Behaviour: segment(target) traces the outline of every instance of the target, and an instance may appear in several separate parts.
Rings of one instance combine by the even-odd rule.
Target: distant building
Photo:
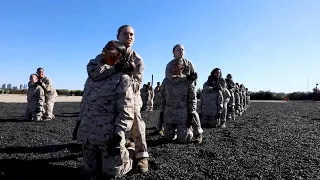
[[[24,89],[28,89],[27,84],[24,84]]]
[[[10,83],[8,84],[7,85],[7,89],[12,89],[12,85]]]
[[[23,84],[20,84],[20,90],[24,89],[23,88]]]
[[[15,86],[11,89],[16,90],[18,89],[17,86]]]
[[[6,84],[3,84],[2,87],[3,90],[6,89]]]

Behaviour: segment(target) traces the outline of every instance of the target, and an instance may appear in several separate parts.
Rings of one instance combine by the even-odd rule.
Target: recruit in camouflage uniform
[[[247,108],[251,107],[250,106],[250,93],[247,87],[246,89],[246,94]]]
[[[147,105],[147,111],[153,111],[153,104],[154,98],[154,94],[151,83],[149,81],[147,85],[148,90],[148,94]]]
[[[160,85],[160,82],[157,82],[157,85],[154,90],[154,104],[153,106],[155,110],[158,109],[159,109],[161,101]]]
[[[146,84],[144,84],[142,89],[140,91],[141,98],[142,102],[142,106],[141,111],[146,111],[147,109],[148,95],[149,97],[148,89]]]
[[[234,95],[235,99],[235,112],[237,116],[241,116],[242,115],[241,108],[241,101],[239,89],[239,85],[237,82],[235,85],[235,91]]]
[[[131,47],[134,41],[134,31],[132,27],[128,25],[122,25],[118,30],[117,38],[120,42],[126,46],[127,50],[127,56],[126,58],[135,63],[135,68],[133,74],[131,77],[134,80],[132,85],[134,94],[134,118],[133,125],[131,131],[132,135],[135,145],[136,155],[134,156],[138,159],[136,170],[139,172],[148,172],[148,159],[149,155],[147,150],[146,135],[145,130],[146,132],[146,127],[145,123],[142,118],[141,115],[142,102],[140,94],[140,88],[141,86],[144,67],[144,64],[142,59],[136,52],[131,49]],[[102,73],[104,75],[97,74],[100,78],[104,79],[105,77],[109,77],[115,73],[116,73],[116,69],[104,69]],[[98,60],[102,58],[102,56],[96,56]]]
[[[227,106],[230,100],[230,96],[231,96],[229,91],[227,88],[226,81],[222,77],[222,73],[220,69],[218,68],[213,69],[213,70],[210,75],[213,81],[214,86],[217,86],[219,90],[221,90],[223,97],[223,108],[222,113],[220,117],[220,127],[225,128],[226,126],[227,108]]]
[[[244,113],[246,109],[246,104],[245,99],[246,101],[246,96],[245,89],[243,84],[240,84],[240,90],[241,104],[242,113]]]
[[[226,79],[227,87],[228,91],[229,89],[230,95],[230,100],[228,104],[227,113],[227,121],[232,120],[230,119],[235,120],[235,85],[233,81],[232,76],[231,74],[228,74]]]
[[[163,121],[164,131],[164,135],[165,139],[169,140],[173,140],[175,136],[175,130],[177,130],[177,141],[180,143],[190,143],[193,137],[193,133],[191,129],[191,125],[193,116],[195,110],[196,112],[197,101],[194,83],[191,81],[187,81],[176,83],[178,82],[173,82],[165,78],[161,86],[161,93],[162,95],[160,115],[161,121]],[[181,77],[176,77],[172,79],[180,78]]]
[[[203,88],[201,93],[200,102],[199,108],[198,111],[201,121],[202,126],[210,128],[214,127],[218,127],[220,124],[220,117],[222,113],[223,109],[223,95],[221,91],[215,86],[214,85],[212,81],[212,78],[209,76],[208,80],[203,84]]]
[[[126,142],[125,137],[125,133],[131,130],[134,118],[134,95],[132,87],[132,80],[130,76],[121,72],[117,72],[116,68],[103,62],[103,55],[98,55],[96,59],[90,60],[87,66],[87,69],[89,77],[85,84],[79,117],[80,117],[80,125],[78,133],[78,139],[82,144],[85,167],[91,177],[98,177],[100,172],[104,176],[112,178],[117,177],[121,177],[132,169],[134,150],[134,145],[131,144],[127,149],[125,146]],[[115,46],[117,45],[121,47],[121,43],[113,44],[109,42],[107,46]],[[123,54],[125,53],[125,48],[122,44]],[[99,151],[101,154],[101,162],[99,160]],[[101,169],[96,169],[100,166],[97,162],[101,163]]]
[[[193,85],[196,86],[197,73],[195,71],[193,64],[189,61],[187,59],[183,58],[184,52],[184,48],[182,45],[178,44],[173,48],[173,53],[175,57],[175,59],[174,59],[167,64],[165,74],[166,79],[170,81],[172,83],[178,83],[189,81],[193,81]],[[202,143],[203,135],[202,136],[203,131],[201,127],[201,124],[199,116],[197,112],[198,111],[192,111],[192,126],[194,133],[195,140],[199,143]],[[182,71],[179,76],[176,74],[179,72],[173,72],[175,71]],[[174,69],[178,67],[183,69]],[[178,78],[175,77],[180,77]]]
[[[44,107],[46,112],[45,113],[45,119],[49,120],[54,119],[55,119],[55,116],[53,115],[53,111],[55,99],[58,95],[56,91],[52,86],[52,83],[49,77],[45,76],[44,75],[44,70],[43,68],[39,68],[38,67],[37,72],[39,78],[39,82],[41,86],[44,90],[45,94],[45,105]]]
[[[45,112],[44,108],[45,94],[43,88],[36,82],[38,82],[38,78],[36,74],[31,74],[30,76],[30,80],[28,84],[27,101],[27,105],[24,120],[29,121],[31,120],[36,121],[41,121],[44,113]]]
[[[240,104],[240,109],[239,107],[240,115],[241,115],[244,113],[243,102],[244,104],[243,100],[243,98],[244,100],[243,95],[242,89],[239,83],[239,90]]]

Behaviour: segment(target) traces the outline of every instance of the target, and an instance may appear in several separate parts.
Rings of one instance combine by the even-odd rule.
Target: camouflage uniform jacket
[[[195,72],[194,66],[191,61],[190,61],[186,59],[182,58],[180,59],[174,59],[172,60],[166,65],[165,78],[170,81],[179,82],[183,82],[187,81],[187,76]],[[172,69],[175,67],[173,66],[177,63],[184,66],[184,68],[180,76],[179,76],[172,74]],[[181,78],[176,78],[176,77],[180,77]]]
[[[45,96],[49,98],[54,98],[58,95],[57,94],[56,90],[52,87],[52,82],[50,78],[46,76],[45,76],[41,79],[40,79],[42,83],[41,82],[41,87],[43,88],[45,92]]]
[[[84,143],[87,139],[90,144],[104,144],[108,143],[115,133],[119,134],[123,131],[125,132],[130,131],[133,123],[134,115],[134,95],[132,87],[133,83],[131,78],[127,75],[121,72],[112,74],[107,78],[103,79],[102,76],[105,76],[105,72],[111,73],[113,67],[103,64],[96,63],[96,61],[90,61],[88,65],[97,71],[88,71],[89,75],[93,79],[88,78],[85,84],[82,101],[79,114],[81,122],[78,134],[78,139]],[[95,68],[93,64],[97,66]]]
[[[160,111],[164,113],[164,117],[165,123],[186,123],[188,116],[188,114],[194,113],[196,112],[197,104],[196,92],[195,87],[193,82],[189,81],[182,82],[178,83],[174,80],[173,81],[177,83],[174,83],[165,77],[162,84],[160,89],[161,95],[161,107]]]
[[[27,94],[27,100],[29,105],[33,104],[31,105],[34,107],[38,107],[43,106],[45,99],[45,93],[43,89],[40,85],[38,85],[35,83],[30,83],[29,81],[28,86],[29,86]]]
[[[201,93],[199,110],[198,112],[204,116],[214,116],[218,113],[221,113],[223,109],[223,95],[221,91],[214,88],[210,86],[208,86],[208,82],[205,82]]]
[[[95,59],[91,59],[88,64],[87,67],[87,72],[89,77],[86,82],[87,83],[92,83],[92,81],[96,81],[107,78],[116,73],[117,73],[113,66],[108,66],[104,65],[101,61],[103,57],[100,53],[99,55],[97,55]],[[143,72],[144,68],[144,64],[142,59],[135,51],[131,50],[130,50],[128,54],[128,59],[129,59],[135,63],[136,67],[131,78],[132,78],[133,82],[132,86],[134,94],[135,94],[135,105],[142,107],[142,102],[140,94],[140,88],[141,88]]]

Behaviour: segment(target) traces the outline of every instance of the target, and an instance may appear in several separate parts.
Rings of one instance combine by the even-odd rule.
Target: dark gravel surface
[[[320,179],[320,145],[319,116],[320,104],[311,102],[296,102],[280,103],[254,102],[245,114],[234,121],[228,123],[227,129],[204,129],[204,145],[191,144],[187,145],[173,144],[165,144],[159,140],[160,136],[154,133],[154,127],[159,115],[158,110],[148,114],[142,113],[147,125],[147,140],[150,155],[149,166],[149,173],[143,174],[130,173],[122,179],[153,179],[157,180],[164,179]],[[56,115],[56,120],[49,122],[21,122],[26,105],[22,103],[0,103],[0,179],[53,179],[67,177],[74,179],[83,179],[81,172],[82,161],[81,146],[71,139],[71,133],[77,118],[79,103],[56,103],[54,111]]]

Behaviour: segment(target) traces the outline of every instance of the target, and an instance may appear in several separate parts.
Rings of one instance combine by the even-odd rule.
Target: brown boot
[[[144,173],[148,172],[148,158],[139,158],[141,159],[137,159],[137,163],[136,170],[138,172]]]
[[[202,144],[203,140],[203,136],[204,135],[200,134],[194,137],[197,144]]]

